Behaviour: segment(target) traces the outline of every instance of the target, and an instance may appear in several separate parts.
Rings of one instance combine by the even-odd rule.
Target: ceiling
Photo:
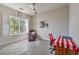
[[[36,3],[35,7],[37,12],[38,13],[42,13],[53,10],[63,7],[67,6],[69,4],[65,3]],[[22,12],[32,16],[35,15],[32,11],[32,10],[28,5],[28,3],[2,3],[2,5],[4,5],[13,9],[20,11],[20,8],[24,9],[22,11]]]

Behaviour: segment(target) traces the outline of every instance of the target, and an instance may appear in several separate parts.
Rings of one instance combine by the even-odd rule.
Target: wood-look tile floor
[[[21,41],[8,45],[5,46],[0,48],[0,55],[50,55],[49,50],[49,41],[45,40],[37,40],[33,42],[28,42],[28,40],[25,40]]]

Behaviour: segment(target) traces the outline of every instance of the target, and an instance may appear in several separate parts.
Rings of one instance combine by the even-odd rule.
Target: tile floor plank
[[[24,40],[19,42],[18,42],[8,45],[4,47],[0,48],[0,55],[49,55],[50,54],[49,51],[49,41],[45,40],[37,40],[33,42],[28,42],[28,40]]]

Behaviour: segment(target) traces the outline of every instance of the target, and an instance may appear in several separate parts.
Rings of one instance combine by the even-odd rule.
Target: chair
[[[76,48],[76,50],[75,49],[76,53],[77,55],[79,51],[79,47],[77,45],[70,36],[62,36],[62,39],[66,39],[67,41],[67,39],[71,40],[71,41],[73,45],[74,49]]]
[[[31,41],[35,41],[35,40],[37,37],[37,32],[34,30],[30,30],[29,32],[29,36],[28,40]]]
[[[49,33],[50,43],[51,48],[48,48],[52,50],[50,52],[52,55],[52,52],[56,49],[52,48],[52,45],[56,39],[55,40],[52,34],[53,33]]]

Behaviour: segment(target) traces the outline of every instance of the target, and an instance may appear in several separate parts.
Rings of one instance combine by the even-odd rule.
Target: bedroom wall
[[[1,18],[1,14],[0,17],[0,38],[2,33],[1,30],[2,32],[1,27],[1,21],[2,23]]]
[[[61,8],[51,11],[37,15],[37,16],[32,17],[32,23],[33,27],[32,28],[36,30],[37,30],[37,31],[39,35],[42,39],[49,40],[48,34],[51,33],[53,34],[55,38],[59,37],[57,36],[61,34],[64,35],[68,35],[69,33],[69,7],[67,6],[62,8]],[[48,28],[44,27],[46,28],[40,28],[40,21],[44,21],[48,23]]]
[[[1,22],[3,19],[7,19],[7,16],[14,15],[12,16],[17,16],[17,11],[8,7],[6,7],[0,4],[0,46],[1,45],[15,41],[21,40],[25,38],[26,38],[26,34],[17,35],[13,36],[8,35],[4,36],[2,34],[3,30],[2,32],[3,29],[2,28],[2,22]],[[24,14],[23,13],[23,18],[28,19],[29,19],[29,29],[31,29],[31,16]],[[1,18],[2,18],[2,19],[1,20]]]
[[[70,36],[72,36],[79,46],[79,4],[75,3],[77,4],[74,3],[72,4],[70,4],[69,9],[69,32]]]

